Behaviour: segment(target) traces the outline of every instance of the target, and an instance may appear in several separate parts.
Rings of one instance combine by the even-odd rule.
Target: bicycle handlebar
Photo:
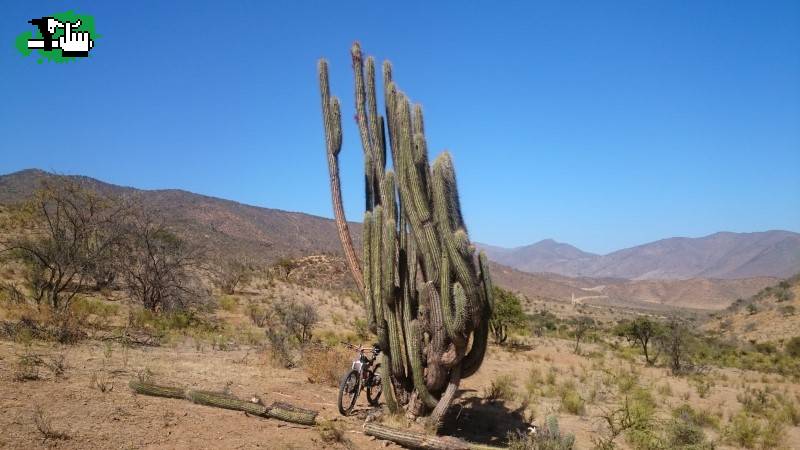
[[[363,347],[359,345],[357,346],[348,342],[340,341],[340,343],[349,348],[355,350],[360,351],[358,352],[368,351],[372,352],[374,355],[375,351],[376,350],[372,347]]]

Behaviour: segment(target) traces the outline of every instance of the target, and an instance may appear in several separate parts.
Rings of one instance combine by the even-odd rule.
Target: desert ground
[[[118,295],[99,296],[95,301],[115,306],[103,319],[89,314],[88,336],[76,344],[65,345],[20,335],[4,337],[0,344],[1,446],[11,448],[397,448],[395,444],[364,436],[362,426],[370,410],[362,393],[354,415],[342,417],[336,408],[337,378],[346,371],[352,354],[337,344],[341,340],[369,344],[369,336],[358,337],[354,322],[364,311],[347,291],[336,291],[280,279],[255,280],[232,295],[219,295],[219,307],[206,318],[220,325],[214,332],[196,326],[172,327],[163,334],[157,346],[138,345],[115,338],[136,310]],[[465,380],[440,432],[474,442],[503,447],[509,444],[509,434],[526,433],[531,425],[542,427],[549,416],[557,416],[562,433],[574,433],[576,449],[597,448],[611,434],[605,416],[627,404],[635,415],[646,412],[653,434],[663,433],[680,410],[689,411],[703,435],[703,442],[716,448],[800,448],[800,384],[797,375],[714,366],[701,374],[674,377],[661,363],[649,368],[638,351],[619,338],[599,334],[585,340],[576,354],[572,336],[549,333],[539,336],[516,333],[503,345],[491,345],[480,372]],[[145,378],[157,383],[226,392],[245,399],[260,398],[266,405],[276,400],[319,411],[317,427],[307,427],[194,404],[187,401],[135,395],[128,386],[129,379]],[[293,364],[276,358],[264,338],[264,331],[249,318],[254,304],[267,305],[278,298],[318,304],[320,321],[314,329],[313,350],[292,349]],[[652,448],[630,428],[612,440],[616,448]],[[401,417],[384,417],[384,421],[403,427],[421,428]],[[20,311],[7,305],[3,312],[6,324],[18,316]],[[755,428],[743,434],[736,431],[743,417]],[[565,317],[577,312],[557,304],[552,308]]]

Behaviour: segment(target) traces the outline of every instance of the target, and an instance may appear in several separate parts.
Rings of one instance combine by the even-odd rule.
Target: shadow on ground
[[[464,394],[469,391],[460,391],[458,400],[454,401],[443,421],[440,434],[458,437],[475,443],[502,446],[506,446],[508,439],[508,434],[520,431],[525,432],[529,425],[524,418],[524,413],[522,409],[513,410],[509,408],[502,402],[488,402],[478,397],[470,396],[465,398]]]

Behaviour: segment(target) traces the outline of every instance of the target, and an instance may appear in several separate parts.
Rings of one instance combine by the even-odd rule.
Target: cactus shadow
[[[474,396],[464,397],[464,393],[469,391],[460,391],[458,400],[454,401],[444,418],[442,423],[441,434],[457,437],[474,443],[497,446],[506,446],[508,442],[508,434],[519,431],[526,432],[529,425],[525,420],[523,409],[511,409],[502,402],[489,402]]]

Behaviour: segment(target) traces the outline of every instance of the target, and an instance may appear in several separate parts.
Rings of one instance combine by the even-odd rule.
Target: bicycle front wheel
[[[340,414],[347,416],[351,412],[355,405],[361,388],[358,371],[352,370],[343,377],[341,382],[338,397],[338,406]]]

